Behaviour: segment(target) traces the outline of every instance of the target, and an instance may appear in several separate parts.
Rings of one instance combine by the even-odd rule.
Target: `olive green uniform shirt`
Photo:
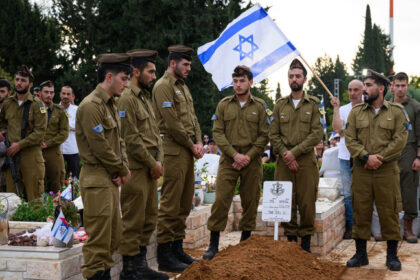
[[[48,148],[60,145],[67,139],[69,132],[69,124],[67,116],[65,112],[57,105],[52,103],[51,108],[47,108],[47,114],[51,114],[48,120],[47,130],[45,135],[44,140]]]
[[[237,152],[244,153],[236,149],[243,147],[250,148],[245,150],[247,155],[252,159],[260,158],[268,141],[268,122],[265,102],[261,99],[250,95],[249,99],[242,108],[235,95],[226,97],[220,101],[216,109],[216,113],[214,117],[213,130],[213,136],[215,141],[224,155],[231,157]]]
[[[81,160],[86,164],[103,166],[111,176],[124,176],[128,174],[128,164],[125,147],[125,144],[120,135],[120,119],[117,113],[117,108],[115,102],[101,86],[97,85],[96,89],[86,97],[84,99],[79,106],[76,116],[76,138]]]
[[[323,128],[320,121],[321,115],[317,103],[320,101],[315,97],[304,93],[301,99],[295,109],[293,101],[292,95],[279,99],[275,106],[273,114],[274,119],[270,127],[270,142],[274,149],[275,154],[279,154],[281,155],[285,152],[290,150],[296,158],[303,154],[313,152],[313,148],[317,145],[322,138]]]
[[[195,142],[201,142],[201,131],[194,109],[192,97],[187,86],[182,79],[178,79],[174,77],[166,71],[164,75],[157,81],[153,89],[153,104],[158,122],[158,126],[160,131],[164,136],[169,135],[173,138],[175,142],[184,147],[189,148],[194,144],[193,140],[195,137]]]
[[[420,145],[420,103],[408,96],[407,97],[407,98],[402,104],[411,124],[411,129],[408,130],[408,134],[407,145],[410,144],[415,144],[418,148]]]
[[[131,82],[128,87],[123,93],[118,102],[119,114],[121,121],[121,131],[127,147],[129,151],[128,156],[129,166],[134,169],[141,168],[143,164],[149,168],[153,168],[156,164],[156,160],[163,162],[163,155],[162,142],[160,137],[156,119],[150,99],[150,92],[139,88],[133,84]]]
[[[402,110],[402,105],[391,103],[385,100],[377,115],[372,106],[366,103],[359,104],[353,107],[348,117],[345,132],[345,139],[346,145],[352,157],[361,160],[366,155],[380,154],[383,158],[382,162],[389,162],[398,158],[406,144],[407,137],[408,133],[407,128],[408,122]]]
[[[16,94],[9,97],[4,101],[2,109],[0,113],[0,131],[7,130],[8,136],[10,143],[17,142],[22,150],[33,146],[40,146],[45,134],[47,126],[47,112],[43,103],[36,96],[35,98],[29,93],[26,98],[20,106],[19,106]],[[29,113],[25,138],[21,140],[21,128],[25,102],[31,102]]]

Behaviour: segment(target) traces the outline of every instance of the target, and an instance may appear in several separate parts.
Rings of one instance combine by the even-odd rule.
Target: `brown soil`
[[[202,260],[198,263],[194,263],[177,279],[182,280],[252,280],[256,279],[261,280],[294,279],[311,279],[324,280],[338,279],[345,269],[342,265],[331,262],[318,260],[315,256],[304,251],[294,242],[275,241],[270,237],[266,237],[254,235],[251,238],[235,246],[230,246],[216,255],[214,259],[210,261]]]

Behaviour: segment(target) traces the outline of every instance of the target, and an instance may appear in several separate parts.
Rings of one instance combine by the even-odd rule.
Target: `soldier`
[[[131,64],[133,68],[133,73],[130,84],[119,100],[118,106],[121,123],[121,130],[127,147],[129,166],[131,173],[131,178],[124,186],[121,193],[122,223],[123,221],[122,236],[119,251],[123,257],[123,270],[119,279],[169,279],[168,275],[154,271],[148,267],[146,259],[147,247],[157,222],[158,205],[157,198],[157,180],[163,175],[163,149],[155,116],[150,98],[150,90],[156,77],[156,70],[155,66],[157,51],[151,50],[133,50],[128,52],[131,57]]]
[[[53,103],[54,94],[54,84],[50,81],[46,81],[40,84],[41,91],[40,92],[40,96],[47,109],[48,122],[47,129],[44,139],[41,146],[45,162],[46,176],[48,179],[50,189],[56,194],[64,184],[65,176],[65,168],[63,156],[60,149],[60,145],[67,139],[69,132],[69,128],[68,119],[65,113],[61,108],[61,107]]]
[[[187,86],[184,81],[191,70],[191,57],[194,49],[180,45],[168,47],[169,52],[167,72],[157,81],[153,89],[153,104],[157,119],[160,132],[163,136],[164,158],[164,168],[162,192],[158,217],[157,233],[159,270],[171,272],[181,272],[193,262],[198,260],[192,258],[183,251],[183,240],[185,236],[185,222],[190,212],[194,188],[194,164],[193,157],[201,158],[204,153],[201,138],[201,130],[194,110],[192,97]]]
[[[256,225],[256,218],[260,194],[262,178],[262,166],[261,157],[268,140],[268,122],[266,110],[269,110],[264,101],[251,95],[250,89],[253,83],[253,75],[249,67],[243,66],[237,66],[232,75],[235,95],[226,97],[220,101],[212,118],[214,122],[213,127],[213,137],[222,152],[219,165],[216,182],[216,199],[212,207],[207,226],[211,233],[210,246],[203,256],[203,259],[211,260],[218,251],[220,232],[225,229],[227,222],[229,209],[231,205],[237,181],[240,177],[240,184],[239,189],[243,211],[239,224],[239,228],[242,232],[240,242],[249,238]]]
[[[4,133],[7,132],[8,139],[11,145],[7,148],[7,155],[13,158],[14,162],[14,168],[17,176],[12,176],[11,166],[7,169],[6,176],[7,192],[13,192],[18,193],[29,201],[39,197],[44,188],[44,175],[45,171],[44,162],[40,145],[45,134],[47,125],[47,116],[45,107],[42,101],[30,94],[30,89],[33,84],[34,77],[26,66],[21,66],[15,75],[14,94],[3,102],[3,107],[0,113],[0,141],[5,141]]]
[[[121,226],[121,220],[119,202],[119,187],[126,183],[130,177],[126,155],[125,145],[120,134],[120,121],[115,102],[114,96],[120,96],[127,86],[131,72],[130,59],[127,54],[120,54],[108,53],[99,56],[98,79],[99,85],[81,102],[76,115],[76,138],[81,159],[84,163],[80,176],[80,184],[84,209],[84,224],[86,233],[89,237],[83,248],[84,263],[82,267],[83,278],[94,279],[110,279],[110,270],[114,265],[112,255],[119,245]]]
[[[270,142],[273,146],[274,152],[277,156],[277,165],[275,171],[275,180],[282,181],[290,181],[293,183],[292,200],[292,214],[290,223],[282,223],[288,242],[297,241],[297,237],[301,236],[301,248],[310,253],[310,246],[311,236],[314,232],[315,208],[319,178],[318,168],[314,148],[320,141],[323,135],[323,129],[320,121],[321,115],[318,106],[319,101],[316,97],[309,95],[303,91],[303,86],[306,81],[307,72],[305,68],[299,60],[295,58],[289,67],[288,76],[289,85],[292,91],[289,96],[280,98],[276,103],[273,114],[274,118],[269,131]],[[297,210],[299,210],[300,216],[300,224],[297,223]]]
[[[38,85],[37,87],[34,87],[33,92],[33,96],[36,97],[40,98],[40,95],[41,89]]]
[[[373,202],[375,201],[378,212],[383,240],[387,240],[387,256],[386,265],[391,270],[401,270],[401,264],[397,256],[397,250],[398,240],[401,240],[398,214],[401,210],[401,199],[399,183],[399,171],[397,161],[406,143],[408,122],[402,110],[402,105],[387,102],[384,98],[389,81],[386,77],[370,69],[364,79],[364,91],[365,103],[354,106],[348,117],[345,132],[346,145],[353,159],[353,173],[351,187],[353,202],[353,213],[354,222],[352,235],[356,244],[356,253],[347,263],[347,267],[357,267],[369,264],[365,245],[370,238],[370,232]]]
[[[412,231],[413,220],[418,217],[417,194],[417,190],[419,182],[418,173],[420,169],[420,104],[415,100],[407,96],[407,90],[409,86],[408,81],[408,77],[406,73],[400,72],[395,75],[392,80],[393,86],[393,102],[395,102],[402,105],[409,120],[408,133],[408,137],[406,145],[402,152],[401,156],[398,161],[400,172],[400,180],[402,200],[402,205],[404,212],[404,239],[410,243],[417,243],[418,241],[416,236]]]
[[[8,97],[11,95],[11,86],[8,80],[3,78],[0,78],[0,112],[3,105],[3,103],[6,99]]]

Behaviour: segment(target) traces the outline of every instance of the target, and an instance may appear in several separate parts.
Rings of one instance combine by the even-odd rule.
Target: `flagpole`
[[[304,58],[300,55],[300,57],[310,70],[315,77],[321,84],[327,92],[329,94],[330,98],[330,99],[335,96],[333,96],[333,95],[323,82],[314,71]]]

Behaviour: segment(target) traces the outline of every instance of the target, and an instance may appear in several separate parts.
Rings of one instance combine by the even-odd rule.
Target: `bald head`
[[[349,98],[353,106],[358,104],[363,102],[362,101],[363,85],[363,84],[360,80],[354,79],[348,85]]]

